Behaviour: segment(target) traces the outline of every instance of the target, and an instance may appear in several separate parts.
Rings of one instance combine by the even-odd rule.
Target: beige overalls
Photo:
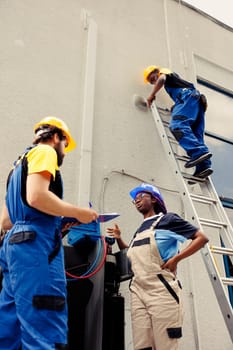
[[[183,318],[183,310],[181,296],[181,289],[180,284],[175,275],[168,270],[162,270],[161,266],[164,262],[159,253],[155,239],[155,227],[161,217],[159,217],[152,225],[150,229],[144,231],[137,234],[130,246],[127,254],[131,262],[132,270],[134,274],[130,287],[131,293],[131,313],[134,349],[137,350],[149,347],[153,347],[154,350],[178,350],[178,340],[181,336],[181,329]]]

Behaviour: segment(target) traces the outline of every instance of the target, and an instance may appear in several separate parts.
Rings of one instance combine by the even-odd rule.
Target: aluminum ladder
[[[211,241],[201,249],[201,254],[208,272],[219,306],[232,341],[233,343],[233,309],[230,300],[229,292],[228,288],[233,288],[233,277],[226,277],[224,265],[223,261],[223,257],[230,259],[231,265],[233,262],[233,229],[224,209],[210,177],[204,180],[193,177],[189,172],[195,168],[185,169],[184,164],[189,158],[185,155],[182,155],[184,152],[169,130],[169,122],[171,115],[169,110],[160,108],[153,102],[150,109],[151,109],[155,124],[157,128],[159,137],[162,144],[172,171],[176,178],[177,186],[186,210],[187,220],[205,232],[207,229],[212,230],[217,230],[220,244],[221,246],[211,245]],[[197,205],[206,207],[207,217],[201,217],[203,210],[199,214]],[[222,265],[222,270],[220,271],[217,259],[220,259],[220,265]],[[199,187],[196,194],[194,190],[195,187]]]

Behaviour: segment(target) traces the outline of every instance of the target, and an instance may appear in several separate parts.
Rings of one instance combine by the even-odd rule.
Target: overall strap
[[[28,147],[27,147],[24,153],[22,153],[14,163],[14,167],[16,167],[20,162],[21,161],[23,160],[30,150],[37,146],[38,145],[33,145]]]
[[[156,214],[156,218],[155,220],[152,224],[149,229],[153,231],[154,231],[154,230],[156,226],[164,215],[162,212],[160,213],[157,215]],[[134,235],[129,244],[129,248],[132,245],[134,240],[138,233],[138,231],[136,231]]]
[[[49,263],[49,265],[52,261],[58,254],[60,250],[61,246],[61,235],[59,231],[59,230],[56,229],[55,236],[55,245],[52,251],[49,255],[48,259]]]
[[[152,230],[156,229],[155,228],[158,224],[164,215],[162,212],[160,213],[159,214],[155,220],[152,224],[150,228]]]

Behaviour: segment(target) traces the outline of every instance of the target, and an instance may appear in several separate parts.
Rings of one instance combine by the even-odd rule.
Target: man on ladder
[[[181,146],[190,158],[190,160],[185,163],[185,168],[197,167],[193,175],[194,176],[204,179],[213,173],[211,166],[211,159],[212,155],[204,142],[204,131],[205,123],[204,119],[207,102],[205,96],[198,91],[193,84],[183,79],[177,74],[167,69],[152,65],[147,67],[144,71],[144,82],[152,84],[154,86],[150,95],[147,99],[149,108],[154,99],[155,100],[157,92],[163,87],[175,103],[171,112],[172,118],[169,126],[172,133]]]

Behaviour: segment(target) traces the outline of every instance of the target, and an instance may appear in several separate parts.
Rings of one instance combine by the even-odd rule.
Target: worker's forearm
[[[13,225],[10,219],[3,219],[5,220],[1,220],[1,229],[5,231],[7,231],[11,229]]]
[[[128,248],[128,245],[120,238],[122,237],[120,237],[116,239],[118,246],[120,250],[127,248]]]
[[[13,225],[10,219],[8,211],[6,206],[6,202],[5,204],[4,202],[1,214],[0,225],[1,225],[1,229],[5,231],[10,230]]]
[[[156,93],[162,88],[160,87],[156,84],[156,86],[155,84],[153,88],[150,96],[153,97],[155,97]]]
[[[36,209],[48,214],[56,216],[61,216],[74,217],[81,220],[82,221],[83,208],[80,208],[62,200],[53,193],[51,191],[41,192],[43,191],[38,191],[34,196],[30,197],[29,201],[29,205]]]
[[[62,216],[73,217],[84,223],[88,223],[97,218],[97,213],[93,209],[87,208],[81,208],[64,201],[52,192],[49,189],[50,179],[51,175],[46,172],[42,173],[33,173],[27,177],[26,192],[26,198],[29,205],[36,209],[48,214],[56,216]]]
[[[190,244],[177,255],[176,258],[177,262],[178,262],[192,255],[201,249],[208,241],[208,239],[202,232],[198,231],[197,234],[196,238],[192,240]]]
[[[150,97],[154,98],[156,94],[164,85],[166,78],[165,76],[160,76],[156,83],[154,84]]]

